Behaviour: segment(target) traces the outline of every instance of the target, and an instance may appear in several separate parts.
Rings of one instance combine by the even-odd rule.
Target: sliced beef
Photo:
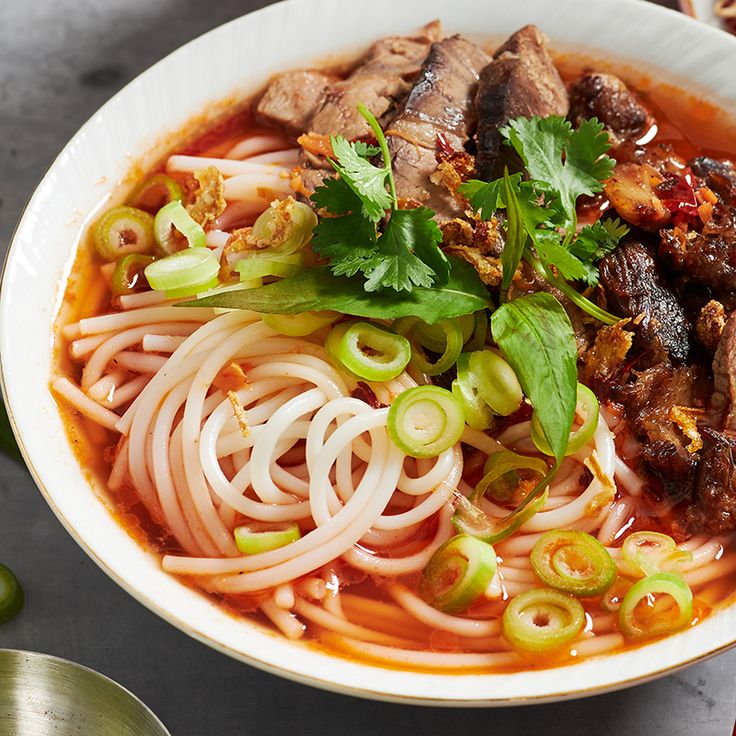
[[[436,154],[441,144],[443,149],[462,150],[475,123],[473,101],[479,73],[489,58],[479,47],[461,36],[457,35],[433,44],[416,82],[397,116],[386,131],[399,198],[405,201],[424,204],[434,209],[440,221],[448,220],[463,210],[447,188],[432,183],[429,178],[437,168]]]
[[[642,444],[642,457],[661,480],[670,494],[678,498],[688,495],[697,464],[697,455],[688,451],[689,440],[671,418],[672,407],[695,407],[703,403],[701,394],[706,385],[700,372],[696,367],[686,366],[674,367],[668,363],[660,363],[634,375],[635,381],[615,391],[613,397],[624,406],[629,426]]]
[[[677,364],[686,361],[690,347],[691,326],[684,311],[672,291],[668,289],[650,250],[633,236],[629,236],[611,253],[600,262],[600,282],[604,289],[609,310],[618,316],[631,318],[635,331],[635,348],[640,351],[643,364],[650,365],[668,359]]]
[[[490,180],[503,174],[503,166],[511,152],[502,151],[499,129],[512,118],[557,115],[566,116],[568,111],[568,96],[563,82],[547,50],[547,38],[536,26],[528,25],[513,34],[494,54],[493,61],[482,70],[475,102],[479,118],[477,136],[477,164],[479,179]]]
[[[297,136],[308,129],[315,111],[320,104],[327,90],[337,79],[332,75],[314,70],[296,70],[279,75],[270,83],[256,104],[255,111],[256,120],[259,124],[278,128],[288,135]]]
[[[693,172],[705,182],[707,186],[725,202],[736,207],[736,167],[732,161],[702,156],[693,159],[688,163]]]
[[[684,511],[685,522],[690,532],[695,533],[703,530],[713,534],[721,534],[736,530],[736,440],[723,433],[705,426],[702,430],[704,445],[693,489],[692,502]]]
[[[424,27],[416,37],[386,37],[374,43],[365,56],[347,78],[332,85],[327,89],[311,120],[308,131],[323,134],[340,134],[351,140],[371,135],[369,125],[356,109],[361,102],[384,124],[386,115],[392,111],[398,101],[411,88],[411,81],[418,73],[433,41],[439,37],[440,29],[439,24],[434,23]]]
[[[719,340],[713,361],[714,389],[711,399],[710,408],[714,415],[720,419],[719,425],[736,432],[736,311],[728,319]]]
[[[736,290],[736,208],[717,203],[714,207],[710,221],[702,227],[700,232],[692,228],[686,231],[676,227],[662,231],[659,255],[673,270],[681,272],[686,279],[703,285],[710,288],[716,297],[724,296],[723,302],[732,309]]]
[[[569,117],[574,126],[578,127],[583,120],[594,117],[604,124],[612,143],[616,145],[628,139],[635,140],[651,127],[654,121],[650,113],[646,108],[620,79],[614,75],[601,73],[588,73],[572,84],[569,91],[570,101]]]

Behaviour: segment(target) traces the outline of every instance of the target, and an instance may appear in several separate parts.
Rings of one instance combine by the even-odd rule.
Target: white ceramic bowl
[[[207,109],[219,110],[218,101],[253,93],[276,71],[353,54],[381,35],[409,32],[430,19],[441,17],[449,31],[497,41],[528,22],[538,23],[551,37],[555,50],[579,51],[595,58],[624,61],[639,71],[720,100],[727,113],[736,121],[736,78],[732,72],[736,40],[680,15],[636,0],[526,0],[522,2],[462,0],[373,0],[368,14],[363,3],[334,0],[290,0],[233,21],[184,46],[135,80],[96,113],[63,150],[35,192],[18,226],[6,264],[0,304],[0,352],[6,402],[28,464],[43,495],[70,533],[103,570],[146,606],[193,637],[245,662],[299,681],[355,695],[395,701],[450,705],[498,705],[570,698],[617,688],[655,677],[722,650],[736,643],[736,605],[721,611],[693,629],[642,648],[551,670],[504,674],[446,675],[400,671],[333,656],[308,645],[292,643],[248,621],[238,620],[161,570],[156,557],[139,547],[110,514],[103,488],[92,490],[69,445],[57,408],[50,394],[52,324],[80,234],[87,218],[142,155],[161,150],[171,133]]]

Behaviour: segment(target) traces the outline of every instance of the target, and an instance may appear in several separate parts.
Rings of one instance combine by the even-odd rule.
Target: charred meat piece
[[[690,160],[689,165],[693,172],[705,182],[707,186],[725,202],[736,207],[736,167],[730,160],[721,160],[703,156]]]
[[[674,295],[666,286],[652,254],[649,249],[633,237],[629,236],[611,253],[600,262],[601,284],[604,288],[609,310],[621,317],[631,318],[635,329],[635,346],[643,355],[644,363],[650,365],[668,358],[675,363],[684,363],[689,353],[691,327],[684,310]]]
[[[430,177],[437,168],[436,154],[440,147],[462,150],[476,121],[472,102],[480,70],[488,61],[488,56],[477,46],[463,37],[457,35],[433,44],[416,82],[399,113],[386,132],[391,155],[398,196],[400,200],[427,205],[436,211],[439,221],[449,219],[462,211],[462,207],[445,187],[433,184]]]
[[[398,101],[410,88],[412,79],[417,75],[433,41],[439,37],[440,31],[439,23],[432,23],[422,29],[417,37],[389,37],[381,39],[372,45],[364,58],[347,78],[332,85],[327,89],[306,130],[324,134],[340,134],[351,140],[371,135],[368,124],[356,109],[361,102],[385,125],[385,115],[392,111]]]
[[[721,419],[722,426],[729,430],[736,431],[736,311],[728,319],[719,340],[713,361],[714,389],[711,399],[710,410]]]
[[[676,368],[667,363],[660,363],[636,375],[636,381],[615,391],[614,398],[624,406],[629,425],[642,444],[642,456],[662,482],[670,494],[676,497],[684,496],[689,490],[697,464],[698,456],[688,450],[690,440],[673,420],[671,414],[673,407],[694,407],[702,402],[698,392],[704,384],[697,367],[683,366]]]
[[[255,106],[255,120],[260,124],[278,128],[290,135],[297,136],[309,128],[314,113],[327,90],[336,81],[334,76],[313,70],[296,70],[279,75],[270,83]]]
[[[569,87],[570,107],[569,118],[576,128],[583,120],[594,117],[604,124],[614,146],[628,139],[637,140],[654,122],[650,113],[622,81],[614,75],[602,73],[587,73]]]
[[[494,54],[493,61],[482,70],[475,102],[479,118],[477,134],[477,168],[479,178],[488,180],[496,178],[503,174],[503,166],[511,152],[502,150],[499,129],[512,118],[557,115],[566,116],[568,111],[568,96],[563,82],[547,50],[547,38],[536,26],[528,25],[513,34]]]
[[[716,204],[710,221],[704,225],[701,232],[691,228],[686,232],[678,227],[662,231],[659,255],[673,270],[681,272],[686,279],[707,286],[717,294],[725,297],[724,303],[733,301],[733,296],[736,291],[736,209],[722,204]]]
[[[671,213],[656,193],[655,187],[662,179],[651,165],[626,162],[617,164],[612,175],[606,182],[604,188],[605,194],[618,214],[628,223],[647,230],[656,230],[665,226],[670,222]]]
[[[692,502],[684,511],[685,522],[689,532],[696,533],[704,530],[712,534],[720,534],[736,530],[736,440],[723,433],[705,426],[702,431],[705,443],[694,484]]]

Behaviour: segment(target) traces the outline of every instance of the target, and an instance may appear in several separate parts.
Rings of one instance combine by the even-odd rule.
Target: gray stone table
[[[73,542],[50,511],[23,467],[0,457],[0,560],[15,570],[26,588],[26,606],[20,617],[0,627],[0,646],[36,650],[69,658],[104,672],[134,691],[157,712],[175,736],[304,734],[318,736],[403,733],[463,736],[495,734],[609,734],[633,736],[725,736],[732,733],[735,707],[736,652],[731,652],[654,683],[617,693],[563,704],[496,710],[448,710],[381,704],[326,693],[268,675],[209,650],[154,616],[109,580]],[[67,140],[97,107],[129,80],[181,44],[219,24],[266,3],[237,0],[0,0],[0,242],[4,251],[22,207],[44,171]]]

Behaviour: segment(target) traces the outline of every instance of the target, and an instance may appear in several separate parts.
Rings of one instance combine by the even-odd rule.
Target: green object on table
[[[3,403],[0,401],[0,451],[16,460],[22,462],[22,457],[13,433],[8,415]]]

